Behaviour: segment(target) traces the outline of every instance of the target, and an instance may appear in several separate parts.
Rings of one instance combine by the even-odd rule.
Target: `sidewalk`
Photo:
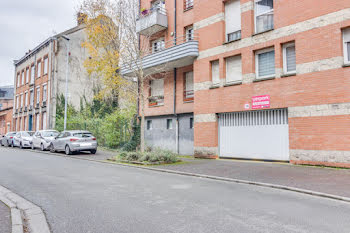
[[[11,231],[11,215],[10,210],[6,205],[1,202],[0,203],[0,232],[3,233],[10,233]]]
[[[231,160],[225,160],[221,159],[215,160],[211,160],[188,158],[180,158],[187,163],[174,165],[165,165],[153,166],[154,168],[207,175],[257,182],[286,186],[303,189],[350,198],[350,169],[340,169],[293,165],[285,163],[259,162],[253,161]],[[84,154],[75,157],[78,157],[101,161],[111,157],[116,154],[108,151],[100,150],[96,155]]]

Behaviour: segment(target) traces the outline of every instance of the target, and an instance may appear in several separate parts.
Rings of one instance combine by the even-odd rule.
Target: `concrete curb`
[[[346,202],[350,204],[350,198],[342,196],[334,195],[305,189],[295,188],[295,187],[279,185],[267,183],[251,181],[238,179],[223,177],[192,173],[157,168],[141,166],[126,164],[115,162],[96,160],[87,158],[68,156],[62,154],[54,153],[43,151],[35,151],[40,153],[54,155],[52,156],[67,157],[79,160],[85,160],[95,162],[121,166],[134,168],[154,171],[172,174],[202,178],[221,181],[258,186],[270,188],[295,192],[329,199]]]
[[[23,198],[0,185],[0,201],[2,202],[10,208],[11,212],[12,229],[12,233],[24,233],[24,226],[23,219],[25,219],[27,224],[28,229],[30,233],[50,233],[50,229],[48,224],[44,213],[41,208],[28,201]]]

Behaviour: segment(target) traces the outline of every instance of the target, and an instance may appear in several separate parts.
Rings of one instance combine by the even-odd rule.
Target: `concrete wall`
[[[176,117],[173,115],[166,116],[148,117],[146,118],[145,131],[146,146],[153,148],[159,148],[168,150],[184,155],[193,155],[193,129],[190,128],[190,118],[193,117],[193,114],[182,114],[178,116],[179,121],[178,130],[179,130],[177,134]],[[167,129],[167,119],[172,119],[172,129]],[[148,119],[152,121],[152,129],[147,130],[147,123]],[[176,139],[177,135],[179,139],[178,144]],[[180,147],[178,152],[177,145]]]

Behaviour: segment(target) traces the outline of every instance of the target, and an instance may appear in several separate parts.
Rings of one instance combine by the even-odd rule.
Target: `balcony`
[[[149,98],[148,96],[149,103],[149,107],[163,106],[164,104],[164,96],[150,96]]]
[[[187,90],[185,91],[184,92],[184,102],[193,102],[194,100],[194,91],[192,90]]]
[[[141,61],[137,62],[137,64],[132,62],[121,65],[121,74],[125,76],[134,76],[135,71],[137,71],[138,67],[142,67],[144,75],[149,75],[162,72],[169,71],[173,70],[174,68],[178,68],[186,66],[191,65],[199,54],[198,43],[198,37],[192,35],[190,39],[185,36],[182,36],[168,42],[165,42],[164,47],[157,49],[157,51],[146,51],[146,52]]]
[[[143,10],[140,15],[136,22],[136,32],[142,35],[146,36],[150,36],[156,33],[166,29],[168,28],[167,14],[165,9],[153,8],[147,10]]]

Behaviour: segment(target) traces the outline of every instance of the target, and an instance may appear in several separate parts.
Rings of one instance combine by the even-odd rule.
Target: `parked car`
[[[52,142],[50,146],[50,151],[53,152],[59,151],[63,151],[68,155],[72,154],[74,152],[89,151],[93,154],[95,154],[97,150],[97,141],[96,139],[90,132],[86,131],[80,131],[76,130],[74,131],[65,131],[59,134]]]
[[[18,131],[14,137],[13,136],[12,147],[20,147],[21,149],[24,148],[30,148],[31,146],[32,141],[32,137],[34,133],[35,132],[27,131],[20,131],[19,133]]]
[[[0,146],[11,146],[12,144],[13,138],[16,134],[16,132],[10,132],[8,133],[4,136],[3,137],[1,140],[0,144],[2,145]]]
[[[33,136],[31,147],[32,149],[39,148],[43,151],[46,150],[48,150],[51,143],[59,134],[59,132],[55,130],[43,130],[41,131],[37,131]]]

